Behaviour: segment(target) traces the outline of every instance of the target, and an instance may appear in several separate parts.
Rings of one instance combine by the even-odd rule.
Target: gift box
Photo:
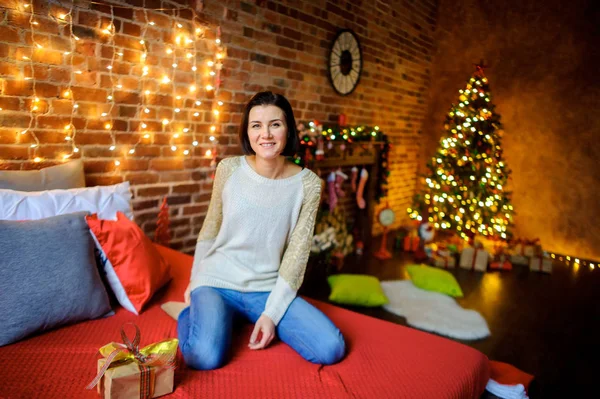
[[[518,254],[512,254],[510,258],[511,263],[518,265],[528,265],[530,260],[530,258],[526,256]]]
[[[497,270],[512,270],[512,265],[510,261],[506,260],[502,261],[494,261],[490,263],[490,269]]]
[[[529,267],[530,271],[550,273],[552,272],[552,260],[546,257],[542,256],[536,256],[531,258],[530,257]]]
[[[489,253],[485,249],[472,247],[468,247],[463,249],[460,259],[459,266],[464,269],[475,270],[485,272],[487,268],[489,257]]]
[[[490,264],[490,269],[497,270],[512,270],[512,264],[510,261],[510,255],[505,253],[503,248],[498,248],[496,253],[494,254],[493,259]]]
[[[538,239],[530,240],[525,240],[519,239],[521,240],[516,240],[512,246],[511,250],[513,255],[520,255],[528,258],[533,257],[541,253],[541,246]]]
[[[121,334],[124,344],[113,342],[99,349],[104,358],[98,360],[98,373],[95,379],[86,388],[91,390],[95,385],[102,398],[111,399],[156,398],[173,392],[174,386],[174,362],[177,351],[178,339],[170,339],[149,345],[139,350],[138,346],[139,340],[139,328],[135,325],[136,333],[135,338],[131,342],[122,329]]]
[[[449,255],[445,256],[438,254],[434,254],[433,258],[434,264],[437,267],[447,269],[454,269],[456,266],[456,260],[454,256]]]
[[[475,245],[476,247],[485,249],[488,253],[493,254],[504,250],[507,245],[505,241],[502,241],[498,239],[495,239],[480,235],[479,235],[474,238]]]

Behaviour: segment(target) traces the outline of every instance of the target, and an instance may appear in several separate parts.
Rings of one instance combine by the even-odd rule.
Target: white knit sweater
[[[191,277],[191,290],[200,286],[209,286],[247,292],[270,292],[263,314],[267,315],[277,325],[296,295],[302,283],[310,250],[316,216],[321,196],[321,179],[307,168],[290,177],[282,179],[269,179],[258,174],[248,163],[244,156],[223,159],[218,165],[208,212],[198,238]]]

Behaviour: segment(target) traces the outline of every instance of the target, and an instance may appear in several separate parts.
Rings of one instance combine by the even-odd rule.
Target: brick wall
[[[196,131],[197,147],[191,146],[192,134],[182,134],[176,141],[172,130],[161,127],[161,120],[174,112],[173,97],[199,77],[190,70],[180,70],[175,81],[182,86],[162,85],[158,75],[147,82],[154,94],[146,97],[140,80],[139,42],[145,23],[144,13],[138,9],[115,8],[115,42],[124,55],[113,65],[112,74],[122,87],[115,91],[115,105],[112,111],[112,127],[119,147],[127,156],[108,150],[112,140],[99,114],[106,108],[110,87],[106,64],[112,58],[112,43],[97,33],[110,15],[108,7],[82,2],[83,9],[74,10],[74,23],[89,35],[77,42],[76,54],[85,65],[83,73],[77,74],[73,92],[80,106],[72,123],[77,129],[76,143],[80,151],[72,156],[84,159],[87,184],[110,184],[127,180],[133,184],[135,213],[138,222],[149,235],[153,234],[159,202],[166,195],[170,206],[174,248],[191,252],[206,212],[211,190],[210,160],[203,155],[212,147],[209,137],[217,101],[222,101],[215,135],[220,156],[238,154],[237,131],[243,105],[255,91],[268,89],[282,93],[290,100],[298,120],[313,119],[334,123],[340,113],[346,114],[349,124],[379,125],[392,141],[389,201],[399,217],[396,225],[406,221],[404,214],[414,190],[422,124],[425,112],[436,19],[436,2],[424,0],[407,2],[359,1],[257,1],[253,2],[227,1],[205,1],[198,19],[207,27],[206,40],[198,42],[198,65],[215,54],[214,38],[217,26],[221,27],[223,45],[227,48],[222,73],[222,85],[216,96],[202,90],[189,97],[174,120]],[[31,51],[29,24],[20,11],[11,10],[17,2],[0,0],[7,9],[0,9],[0,70],[2,74],[0,104],[0,169],[28,169],[51,165],[72,148],[64,140],[64,125],[71,115],[70,101],[60,96],[70,77],[70,64],[61,52],[68,42],[61,38],[61,25],[53,20],[44,21],[41,36],[57,51],[44,48],[44,56],[35,60],[36,92],[42,105],[33,128],[42,145],[35,151],[45,160],[35,163],[30,134],[17,134],[30,121],[31,82],[23,79],[31,74],[29,63],[19,58]],[[362,77],[357,89],[347,98],[336,95],[327,78],[326,63],[330,44],[337,31],[343,28],[352,28],[360,38],[364,60]],[[183,10],[176,16],[148,10],[154,24],[146,33],[151,47],[147,63],[168,70],[172,60],[164,53],[166,44],[173,42],[173,22],[186,24],[193,15]],[[146,8],[172,7],[176,2],[146,0]],[[140,128],[141,118],[147,123],[152,139],[144,139]],[[152,111],[146,115],[139,113],[143,100]],[[125,152],[138,142],[134,155]],[[209,78],[203,70],[201,79],[203,86]],[[184,147],[192,150],[188,157],[182,154]],[[201,106],[194,106],[194,98],[203,101]],[[192,2],[191,6],[199,10],[203,5]],[[141,6],[140,0],[126,3]],[[170,150],[175,143],[178,151]]]

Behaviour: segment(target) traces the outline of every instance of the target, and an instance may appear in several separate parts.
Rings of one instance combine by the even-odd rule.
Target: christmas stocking
[[[336,171],[336,186],[335,184],[336,192],[338,197],[344,197],[345,195],[344,191],[342,189],[343,182],[348,179],[347,175],[343,173],[341,169],[340,169]]]
[[[319,161],[323,160],[324,158],[324,144],[323,139],[322,137],[318,137],[317,140],[317,148],[315,154],[316,160]]]
[[[335,172],[331,172],[328,177],[327,180],[328,189],[329,197],[329,206],[331,213],[334,210],[337,204],[338,198],[336,191],[336,174]]]
[[[366,202],[364,198],[364,190],[366,183],[369,174],[367,170],[363,168],[361,171],[360,175],[360,179],[358,185],[356,196],[356,200],[359,208],[363,210],[366,206]]]
[[[351,187],[353,192],[356,192],[357,188],[357,183],[358,169],[355,165],[351,170]]]

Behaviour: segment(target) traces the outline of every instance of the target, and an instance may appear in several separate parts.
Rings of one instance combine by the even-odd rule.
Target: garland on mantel
[[[292,160],[300,166],[316,166],[315,162],[325,159],[326,155],[325,151],[333,148],[333,142],[341,143],[339,148],[343,151],[347,150],[347,145],[359,144],[366,148],[367,143],[380,146],[379,159],[379,164],[375,197],[378,203],[388,195],[388,179],[390,175],[389,154],[391,147],[388,137],[382,132],[378,126],[373,127],[364,125],[354,126],[339,126],[337,125],[325,126],[316,121],[300,122],[297,127],[301,145],[299,150]]]

